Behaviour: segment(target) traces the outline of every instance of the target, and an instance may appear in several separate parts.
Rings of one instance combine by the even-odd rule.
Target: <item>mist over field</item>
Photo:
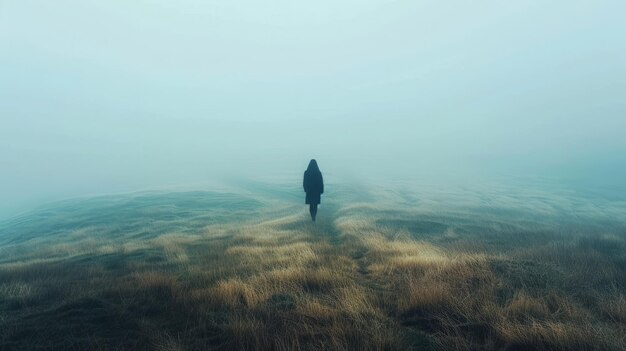
[[[1,216],[5,218],[44,202],[78,196],[206,183],[221,178],[279,178],[296,184],[309,158],[316,158],[331,178],[368,179],[377,176],[376,183],[397,178],[460,181],[471,187],[474,179],[544,178],[572,184],[575,189],[602,188],[624,195],[626,144],[625,138],[626,46],[622,42],[626,29],[621,17],[626,5],[619,1],[498,2],[362,1],[271,2],[157,1],[63,1],[3,1],[0,5],[0,163],[3,169],[0,184]]]
[[[65,0],[54,1],[0,0],[0,349],[189,350],[622,350],[626,348],[626,28],[624,1],[403,1],[385,0],[335,1]],[[311,159],[317,159],[325,183],[316,222],[311,222],[303,188],[303,174]]]

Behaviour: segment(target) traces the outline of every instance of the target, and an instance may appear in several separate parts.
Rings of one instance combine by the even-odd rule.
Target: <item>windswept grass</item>
[[[338,189],[337,196],[321,205],[318,223],[309,222],[305,209],[291,202],[291,194],[263,189],[263,197],[249,198],[232,194],[202,193],[144,194],[66,202],[0,225],[0,349],[189,350],[481,350],[626,350],[626,225],[618,215],[626,206],[619,203],[590,206],[579,199],[530,193],[525,195],[486,193],[419,194],[408,191],[370,190],[367,196],[351,197],[349,189]]]

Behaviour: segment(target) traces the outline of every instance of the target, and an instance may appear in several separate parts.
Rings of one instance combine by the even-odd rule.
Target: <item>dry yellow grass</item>
[[[340,311],[338,309],[323,303],[317,299],[313,298],[305,300],[297,306],[297,313],[305,318],[309,318],[319,322],[328,321],[337,318]]]
[[[604,297],[600,303],[600,307],[602,311],[614,321],[622,323],[626,323],[626,295],[619,293],[614,294],[616,295]]]
[[[38,255],[45,254],[50,258],[30,256],[0,264],[0,298],[8,306],[25,306],[42,315],[60,310],[64,313],[122,323],[141,342],[122,344],[121,349],[195,350],[208,349],[237,350],[360,350],[425,349],[460,350],[493,349],[582,350],[592,349],[615,350],[625,349],[626,295],[620,282],[625,273],[617,264],[624,256],[616,250],[608,254],[600,249],[622,244],[622,237],[608,234],[595,241],[554,240],[531,245],[494,250],[506,240],[494,235],[479,246],[466,237],[468,232],[449,227],[436,236],[414,234],[409,229],[377,224],[379,206],[355,203],[337,210],[337,218],[311,225],[304,215],[289,207],[279,209],[254,222],[205,225],[192,235],[180,230],[163,230],[159,236],[122,242],[93,237],[99,226],[71,232],[74,242],[39,246]],[[0,322],[17,328],[19,320],[0,310]],[[504,230],[506,222],[485,224],[486,231]],[[107,335],[132,339],[116,330],[106,330]],[[97,337],[80,345],[102,345]],[[8,340],[18,331],[12,330],[3,336]],[[405,214],[408,222],[419,214]],[[492,250],[480,250],[482,244]]]
[[[561,348],[581,349],[588,348],[592,342],[598,340],[598,335],[593,325],[581,325],[577,323],[569,323],[545,321],[532,321],[526,324],[506,323],[501,325],[498,329],[505,341],[511,344],[526,344],[530,342],[546,345],[546,347]]]
[[[479,346],[498,348],[508,345],[532,345],[538,349],[588,349],[593,343],[611,349],[624,342],[602,342],[605,330],[580,326],[586,323],[596,324],[593,311],[587,311],[574,303],[561,292],[555,290],[535,291],[535,296],[522,289],[511,287],[492,268],[492,262],[498,262],[502,257],[479,253],[447,251],[428,242],[410,239],[406,233],[376,226],[365,218],[342,219],[338,225],[353,242],[350,246],[353,250],[364,253],[362,262],[372,279],[394,291],[391,296],[397,303],[385,306],[396,313],[438,333],[435,344],[444,349],[473,349]],[[615,276],[616,272],[601,266],[598,262],[606,261],[606,257],[597,252],[584,256],[576,252],[569,256],[557,246],[544,251],[528,251],[540,262],[555,262],[561,264],[576,262],[572,270],[583,277],[599,273],[604,276]],[[623,297],[618,296],[602,305],[606,314],[615,320],[623,320]],[[444,234],[447,239],[459,237],[448,229]],[[591,262],[591,267],[581,267]]]
[[[234,246],[227,249],[225,255],[235,255],[234,259],[240,260],[243,264],[252,264],[264,266],[270,265],[277,266],[294,266],[305,265],[314,262],[318,260],[314,251],[311,243],[305,243],[301,242],[286,245],[272,244],[265,246]]]
[[[233,307],[244,306],[254,307],[267,300],[271,295],[271,291],[267,289],[267,286],[253,286],[250,284],[245,283],[239,279],[237,278],[219,282],[211,295],[213,296],[214,300],[217,305],[224,305]]]
[[[515,320],[542,319],[546,319],[550,313],[549,309],[544,300],[530,296],[526,293],[528,292],[518,291],[513,298],[505,307],[506,314],[511,318]]]

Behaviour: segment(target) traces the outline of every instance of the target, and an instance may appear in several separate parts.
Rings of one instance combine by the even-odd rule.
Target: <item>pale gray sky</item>
[[[462,1],[318,0],[314,1],[86,0],[0,0],[0,218],[45,201],[72,196],[192,183],[235,174],[245,177],[300,176],[312,156],[317,158],[323,171],[333,175],[363,176],[366,170],[377,169],[379,175],[390,179],[470,173],[545,176],[582,181],[585,185],[623,187],[626,161],[626,1]]]

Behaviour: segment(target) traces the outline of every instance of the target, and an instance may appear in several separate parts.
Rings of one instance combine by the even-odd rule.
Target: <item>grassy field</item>
[[[626,350],[626,202],[582,198],[573,193],[518,192],[502,188],[421,191],[404,187],[357,189],[339,184],[329,184],[315,224],[310,222],[300,189],[251,182],[236,192],[160,192],[98,197],[61,202],[0,223],[0,349],[119,350],[384,350]]]

